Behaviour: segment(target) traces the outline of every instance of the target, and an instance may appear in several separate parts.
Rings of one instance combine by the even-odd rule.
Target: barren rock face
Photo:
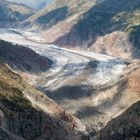
[[[126,58],[135,57],[135,51],[133,47],[133,46],[129,40],[129,38],[127,34],[123,32],[113,32],[113,33],[105,35],[106,36],[100,37],[98,38],[95,43],[93,43],[92,47],[91,45],[91,50],[98,52],[105,53],[103,54],[107,54],[117,57]]]

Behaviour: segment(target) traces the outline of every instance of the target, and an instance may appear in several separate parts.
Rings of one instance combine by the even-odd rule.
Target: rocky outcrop
[[[129,36],[126,33],[117,31],[115,32],[114,32],[110,34],[104,35],[106,36],[99,37],[91,47],[91,50],[97,52],[110,55],[117,57],[126,58],[138,58],[138,53],[139,55],[138,51],[136,55],[136,50],[133,45],[129,40]]]

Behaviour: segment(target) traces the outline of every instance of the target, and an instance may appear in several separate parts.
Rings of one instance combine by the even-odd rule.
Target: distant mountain
[[[65,47],[78,47],[86,49],[90,49],[97,52],[106,53],[110,55],[122,57],[126,58],[131,57],[135,57],[135,58],[139,57],[138,52],[140,44],[139,40],[140,32],[140,1],[138,0],[130,1],[132,0],[120,0],[122,1],[114,0],[105,0],[100,1],[96,0],[81,0],[83,1],[75,0],[70,1],[66,0],[57,0],[57,1],[45,9],[38,12],[34,15],[27,19],[25,22],[32,31],[37,29],[43,33],[46,39],[50,43],[54,43],[60,46]]]
[[[4,0],[0,0],[0,27],[4,27],[11,26],[15,25],[16,23],[24,20],[35,13],[35,10],[32,9],[27,6],[22,4],[9,2]]]

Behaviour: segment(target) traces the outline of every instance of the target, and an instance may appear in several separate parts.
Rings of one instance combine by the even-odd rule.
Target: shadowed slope
[[[77,40],[74,45],[75,46],[88,47],[92,45],[95,42],[96,38],[110,33],[116,31],[125,31],[129,28],[136,24],[137,21],[139,17],[140,3],[138,0],[133,1],[133,2],[129,0],[129,1],[124,0],[119,2],[116,0],[108,0],[104,2],[103,2],[100,4],[93,6],[88,12],[83,14],[80,20],[72,27],[70,32],[59,39],[55,42],[62,42],[60,45],[64,45],[65,46],[63,43],[63,39],[67,44],[71,45],[70,46],[74,44],[71,42],[75,41],[75,36],[77,39]]]
[[[75,0],[70,0],[72,1],[66,0],[55,0],[57,1],[51,4],[47,7],[41,10],[32,16],[25,20],[24,24],[31,28],[31,29],[36,30],[36,29],[45,31],[50,28],[58,24],[58,25],[64,22],[67,24],[68,23],[71,27],[71,23],[68,21],[66,20],[71,18],[73,19],[72,24],[74,24],[74,19],[78,20],[75,18],[74,18],[76,14],[76,17],[81,14],[88,10],[89,8],[90,7],[95,4],[95,3],[99,1],[104,1],[102,0],[81,0],[83,1]],[[43,17],[43,21],[42,24],[39,24],[42,20]],[[60,28],[60,30],[63,30],[63,28]],[[67,26],[69,26],[68,24]]]
[[[13,43],[6,42],[1,40],[0,43],[0,59],[2,60],[16,70],[21,70],[19,71],[34,73],[39,73],[48,70],[51,66],[53,62],[49,59],[36,53],[32,50],[28,48],[22,46],[16,45],[11,44]]]
[[[103,128],[99,134],[99,136],[98,140],[119,140],[117,139],[122,140],[131,140],[136,139],[134,140],[140,139],[140,102],[137,102],[137,103],[133,105],[126,111],[122,114],[116,118],[110,121],[104,129]]]
[[[68,12],[68,7],[66,6],[62,7],[61,7],[53,10],[49,12],[43,14],[39,17],[33,22],[29,21],[28,23],[28,21],[23,24],[27,25],[26,24],[28,25],[29,23],[31,27],[33,24],[37,24],[37,26],[38,26],[42,29],[46,28],[44,29],[46,29],[53,26],[58,23],[64,20],[65,19]]]

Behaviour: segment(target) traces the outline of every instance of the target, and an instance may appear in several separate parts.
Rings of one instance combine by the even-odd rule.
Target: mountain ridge
[[[139,7],[140,4],[138,0],[136,0],[133,2],[129,1],[127,2],[124,0],[120,2],[111,0],[99,1],[78,1],[76,4],[74,0],[70,2],[66,0],[62,2],[58,0],[46,8],[38,12],[34,15],[30,17],[24,22],[31,31],[36,31],[41,32],[48,43],[53,43],[61,47],[87,49],[115,56],[115,53],[111,50],[119,47],[120,53],[119,57],[128,58],[137,58],[139,55],[136,53],[140,51],[138,47],[139,45],[138,37],[135,35],[139,36],[139,18],[140,14]],[[111,48],[104,46],[105,43],[104,38],[108,38],[106,40]],[[115,38],[117,39],[113,43],[117,45],[112,45],[112,42],[108,40]],[[119,36],[122,36],[123,33],[123,39],[122,43],[119,39]],[[55,16],[61,14],[60,18]],[[39,23],[42,18],[43,22]],[[101,46],[100,44],[100,40],[102,40]],[[60,3],[64,4],[60,6]],[[60,11],[58,10],[60,7]]]

